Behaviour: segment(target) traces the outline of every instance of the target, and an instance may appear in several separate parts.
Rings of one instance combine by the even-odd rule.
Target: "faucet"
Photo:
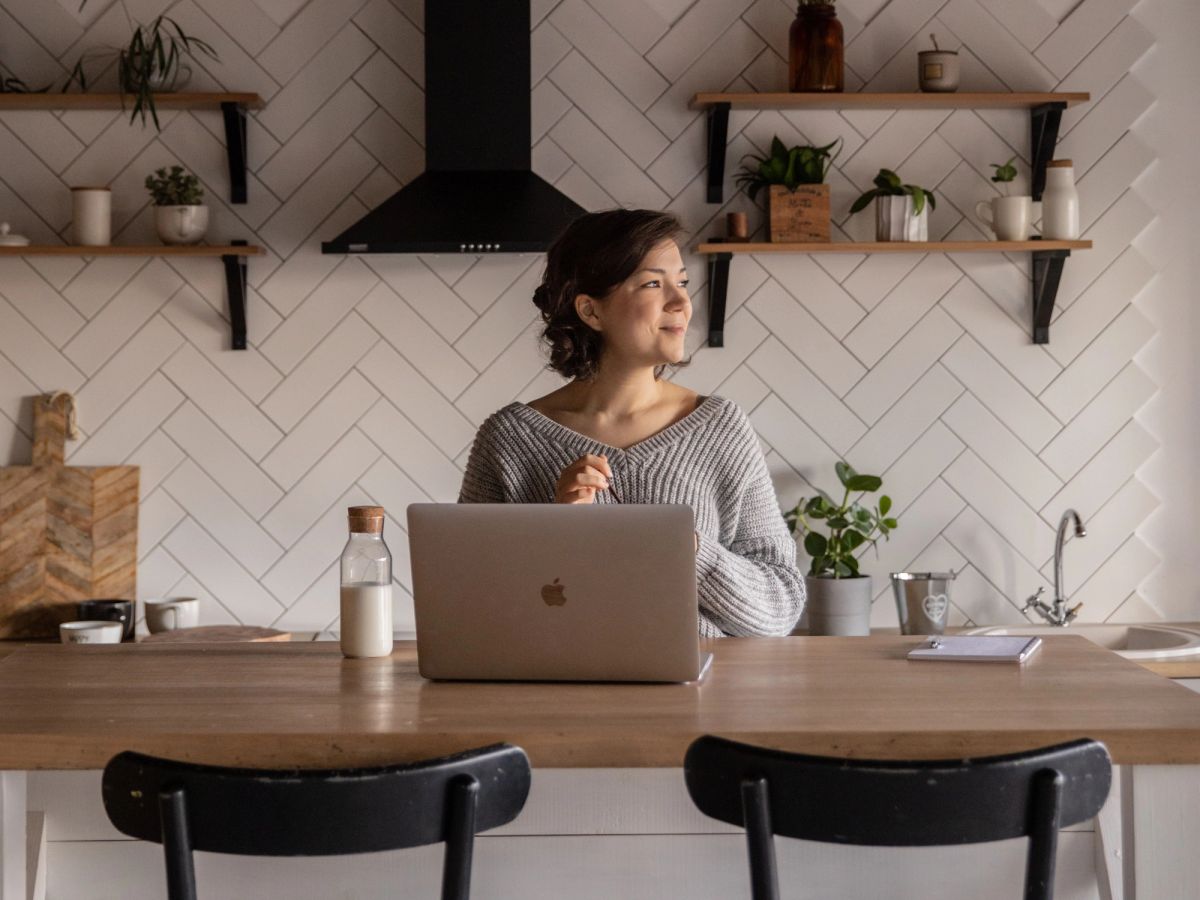
[[[1068,610],[1062,588],[1063,580],[1063,550],[1067,527],[1073,518],[1074,522],[1075,537],[1083,538],[1087,533],[1080,517],[1074,509],[1067,509],[1061,517],[1056,534],[1054,561],[1054,588],[1055,594],[1053,604],[1047,604],[1039,599],[1046,588],[1040,586],[1036,593],[1028,599],[1021,611],[1025,612],[1032,608],[1051,625],[1064,627],[1074,620],[1083,604],[1079,603]]]

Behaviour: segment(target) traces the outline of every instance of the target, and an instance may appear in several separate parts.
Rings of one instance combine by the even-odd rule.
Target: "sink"
[[[1138,660],[1177,660],[1200,656],[1200,631],[1158,624],[1136,624],[1077,623],[1064,627],[1041,625],[992,626],[970,629],[963,633],[975,635],[1050,636],[1068,634],[1077,634],[1126,658]]]

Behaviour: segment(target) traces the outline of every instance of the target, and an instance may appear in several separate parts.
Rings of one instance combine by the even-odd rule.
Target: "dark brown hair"
[[[636,209],[611,209],[582,215],[571,223],[548,250],[546,266],[542,281],[532,296],[546,325],[541,336],[549,347],[549,367],[568,378],[588,379],[596,375],[604,345],[603,335],[583,322],[575,308],[575,297],[581,293],[600,300],[637,271],[642,261],[654,246],[667,239],[673,239],[684,230],[676,216],[670,212]]]

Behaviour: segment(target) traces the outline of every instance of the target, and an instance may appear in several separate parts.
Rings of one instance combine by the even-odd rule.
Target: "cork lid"
[[[1047,167],[1073,167],[1073,160],[1069,159],[1054,159],[1056,160],[1051,160],[1047,163]]]
[[[384,524],[385,510],[380,506],[353,506],[348,508],[349,527],[351,532],[360,533],[382,533]]]

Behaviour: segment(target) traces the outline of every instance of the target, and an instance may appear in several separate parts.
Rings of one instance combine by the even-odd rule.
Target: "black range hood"
[[[530,0],[425,0],[425,35],[426,171],[333,240],[321,243],[323,254],[369,253],[544,252],[561,231],[585,210],[531,170]]]

